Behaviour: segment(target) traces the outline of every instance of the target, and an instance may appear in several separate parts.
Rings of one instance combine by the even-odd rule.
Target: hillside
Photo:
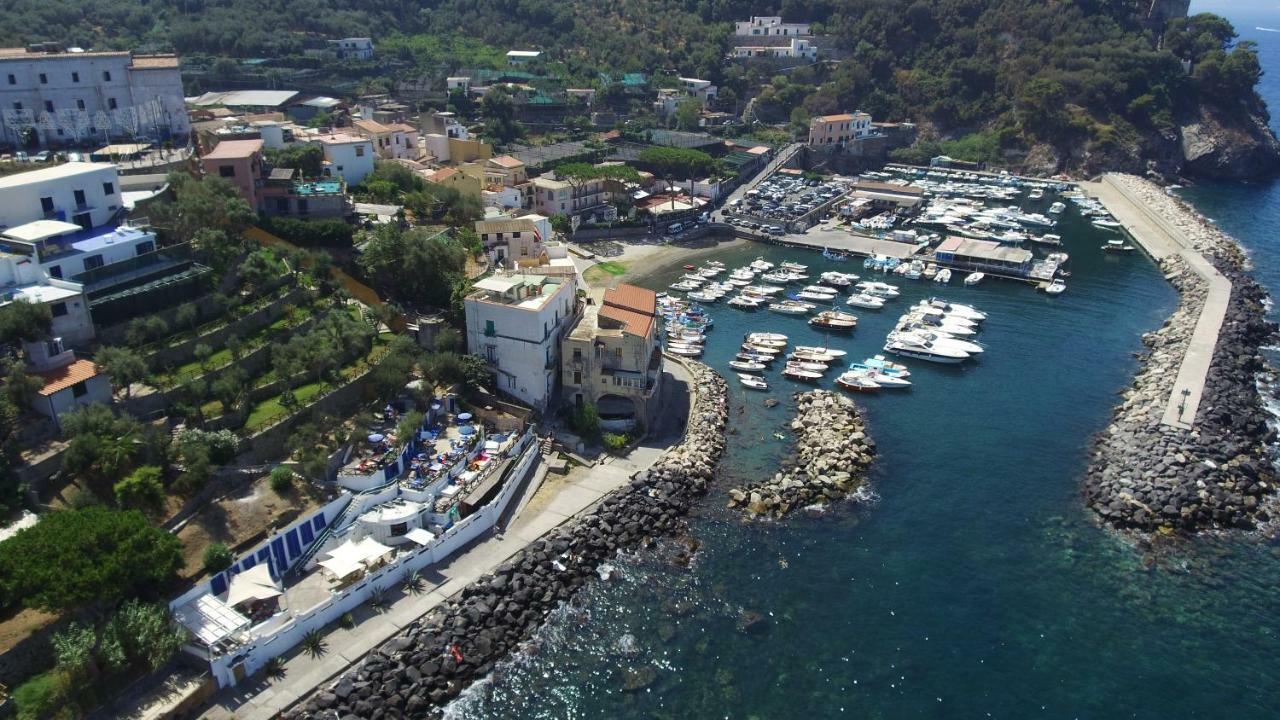
[[[1261,72],[1251,46],[1235,43],[1234,28],[1215,15],[1186,16],[1187,0],[823,0],[775,4],[744,0],[617,0],[613,2],[528,0],[11,0],[0,7],[0,45],[52,40],[84,46],[176,49],[181,53],[276,58],[295,56],[322,37],[369,35],[386,42],[382,61],[393,62],[397,72],[418,74],[500,56],[500,52],[454,52],[459,35],[495,49],[543,48],[572,82],[594,82],[598,71],[672,71],[711,79],[721,85],[727,109],[736,110],[754,96],[765,120],[783,121],[860,106],[878,119],[919,121],[925,140],[919,155],[944,146],[960,155],[1047,171],[1116,168],[1143,171],[1150,164],[1164,172],[1233,177],[1271,173],[1280,163],[1280,148],[1266,127],[1267,111],[1253,89]],[[775,78],[768,68],[724,63],[732,21],[767,12],[815,22],[817,31],[831,36],[843,59]],[[962,139],[946,145],[929,142]]]

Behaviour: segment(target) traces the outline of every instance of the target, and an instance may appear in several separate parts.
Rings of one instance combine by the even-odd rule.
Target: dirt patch
[[[16,644],[24,640],[34,633],[58,620],[60,615],[33,609],[23,609],[7,614],[0,619],[0,653],[6,652],[13,648]]]

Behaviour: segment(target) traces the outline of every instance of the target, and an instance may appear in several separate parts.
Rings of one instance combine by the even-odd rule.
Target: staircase
[[[552,455],[554,443],[554,436],[549,434],[549,435],[543,437],[540,442],[539,447],[540,454],[544,456]]]

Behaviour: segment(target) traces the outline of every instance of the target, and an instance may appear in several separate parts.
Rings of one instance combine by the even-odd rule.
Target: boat
[[[688,280],[682,280],[669,286],[669,289],[684,292],[697,290],[701,287],[701,283],[695,283]]]
[[[739,360],[749,362],[755,362],[769,364],[777,357],[756,352],[742,351],[735,355],[735,360]]]
[[[729,367],[737,371],[746,372],[760,372],[765,370],[767,366],[763,363],[759,362],[736,360],[728,362]]]
[[[980,344],[943,333],[925,330],[893,331],[888,336],[890,340],[905,339],[910,342],[922,343],[927,342],[936,347],[953,349],[972,355],[982,354],[985,350]]]
[[[940,269],[933,279],[934,282],[944,284],[949,283],[952,275],[951,270],[947,268]]]
[[[855,392],[871,392],[879,389],[880,385],[877,382],[866,375],[853,372],[849,372],[841,375],[835,381],[837,385],[847,390]]]
[[[928,263],[925,267],[921,275],[926,279],[933,280],[939,271],[939,269],[937,265],[933,263]]]
[[[821,312],[817,315],[809,319],[809,324],[813,326],[823,328],[835,330],[851,330],[855,328],[857,323],[857,319],[854,315],[833,310],[829,310]]]
[[[787,344],[787,340],[781,340],[770,337],[766,334],[754,335],[756,334],[749,334],[743,339],[747,342],[763,347],[767,347],[779,349],[784,349]]]
[[[1039,244],[1053,246],[1062,246],[1062,239],[1060,235],[1052,234],[1045,234],[1041,236],[1031,236],[1031,242]]]
[[[795,352],[815,353],[819,353],[834,359],[842,358],[847,356],[847,351],[823,347],[811,346],[796,346]]]
[[[978,284],[985,278],[985,274],[981,272],[972,272],[965,277],[963,283],[967,286],[973,286]]]
[[[857,368],[855,371],[872,380],[883,389],[907,389],[913,384],[903,376],[891,374],[874,369],[869,369]]]
[[[839,294],[837,289],[823,285],[808,285],[803,288],[801,292],[807,292],[832,296]]]
[[[791,262],[782,262],[779,267],[780,269],[790,271],[794,273],[803,273],[808,270],[808,266],[802,264]]]
[[[981,322],[987,318],[986,314],[969,305],[951,303],[937,297],[931,297],[918,303],[915,307],[928,307],[975,322]]]
[[[1105,252],[1131,252],[1135,250],[1135,247],[1121,240],[1110,240],[1100,248]]]
[[[675,347],[668,347],[666,351],[677,356],[698,357],[702,354],[702,349],[700,346],[696,347],[690,346],[677,346]]]
[[[759,256],[749,264],[750,269],[757,272],[767,272],[771,270],[776,266],[772,263],[767,261],[762,257]]]
[[[1061,213],[1065,210],[1066,206],[1063,202],[1055,202],[1049,207],[1048,212],[1049,214],[1056,215]]]
[[[763,378],[753,375],[739,373],[738,376],[741,384],[748,389],[767,391],[769,388],[768,382]]]
[[[889,339],[884,348],[887,352],[928,361],[946,364],[958,364],[971,357],[968,353],[952,348],[945,348],[937,347],[927,341],[922,341],[905,338]]]
[[[770,285],[752,285],[741,288],[741,291],[746,294],[764,297],[770,296],[784,291],[786,288]]]
[[[703,291],[693,291],[688,294],[689,298],[700,302],[713,303],[724,295],[717,293],[710,293]]]
[[[834,251],[824,247],[822,254],[823,257],[834,262],[844,262],[849,258],[845,253]]]
[[[740,295],[739,295],[728,300],[726,304],[739,308],[752,309],[758,308],[762,303],[762,301]]]
[[[1066,283],[1062,280],[1056,278],[1044,288],[1044,291],[1051,296],[1055,296],[1060,294],[1066,290]]]
[[[820,353],[797,351],[787,355],[788,362],[799,363],[816,363],[824,366],[822,369],[831,364],[838,362],[838,358]]]
[[[957,337],[968,337],[976,335],[978,328],[956,322],[947,322],[953,318],[941,318],[934,316],[906,315],[901,318],[897,330],[921,330],[929,332],[937,332]]]
[[[1092,221],[1092,224],[1096,227],[1111,230],[1117,230],[1122,227],[1121,223],[1111,219],[1104,219],[1100,218]]]
[[[828,293],[823,293],[803,290],[791,297],[794,300],[800,300],[826,304],[834,301],[836,297],[836,293],[832,292]]]
[[[903,364],[892,361],[881,355],[875,355],[866,359],[859,365],[876,369],[882,373],[891,374],[901,377],[908,377],[910,373],[909,369]]]
[[[757,345],[749,342],[742,344],[741,349],[744,352],[767,356],[771,358],[781,354],[784,349]]]
[[[878,309],[883,307],[884,303],[884,299],[862,292],[851,295],[846,301],[850,306],[872,309]]]
[[[783,376],[793,380],[808,382],[816,381],[822,377],[822,373],[808,370],[789,364],[782,371]]]
[[[760,275],[760,279],[768,282],[784,284],[792,282],[793,274],[779,271],[774,271],[772,272],[767,272]]]
[[[899,293],[898,287],[890,284],[873,281],[866,281],[858,283],[856,287],[864,293],[882,298],[891,298],[898,297]]]
[[[825,284],[839,288],[843,288],[851,286],[854,281],[858,280],[858,276],[854,274],[831,271],[820,274],[819,281]]]
[[[813,310],[815,306],[808,303],[790,300],[770,304],[769,309],[776,312],[793,315],[803,315]]]
[[[696,266],[695,266],[691,264],[687,264],[683,266],[683,270],[687,270],[691,271],[696,269]]]
[[[787,335],[779,333],[765,332],[753,332],[746,335],[746,339],[751,340],[760,340],[778,342],[785,344],[789,339]]]

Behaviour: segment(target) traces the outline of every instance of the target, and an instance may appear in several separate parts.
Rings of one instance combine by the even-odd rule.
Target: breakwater
[[[1111,424],[1096,439],[1084,486],[1086,501],[1103,521],[1116,527],[1146,532],[1167,530],[1191,533],[1214,528],[1249,528],[1270,518],[1268,499],[1274,495],[1276,479],[1271,468],[1271,444],[1275,439],[1257,381],[1267,367],[1259,348],[1275,340],[1276,327],[1265,319],[1266,292],[1248,274],[1248,259],[1236,243],[1184,203],[1168,195],[1157,185],[1133,176],[1111,176],[1129,198],[1141,203],[1184,241],[1183,251],[1160,258],[1160,267],[1181,296],[1178,308],[1160,329],[1142,337],[1147,350],[1144,365],[1114,413]],[[1230,294],[1196,406],[1186,428],[1163,421],[1170,399],[1191,394],[1178,385],[1179,370],[1189,351],[1209,293],[1206,279],[1189,270],[1188,252],[1198,254],[1231,283]]]
[[[330,686],[317,692],[286,714],[292,718],[410,718],[429,717],[533,635],[550,613],[596,576],[600,566],[617,553],[649,544],[654,538],[676,531],[693,502],[705,493],[725,449],[726,387],[719,375],[703,364],[685,361],[693,376],[693,396],[684,438],[647,470],[636,473],[629,484],[606,497],[592,512],[547,534],[410,626],[404,632],[372,652]]]
[[[849,397],[829,391],[816,390],[795,395],[797,414],[790,426],[795,438],[796,456],[785,463],[781,471],[765,481],[729,491],[729,507],[740,508],[750,515],[779,518],[799,507],[841,498],[855,492],[865,484],[865,471],[872,461],[876,449],[875,442],[868,436],[861,411]]]

